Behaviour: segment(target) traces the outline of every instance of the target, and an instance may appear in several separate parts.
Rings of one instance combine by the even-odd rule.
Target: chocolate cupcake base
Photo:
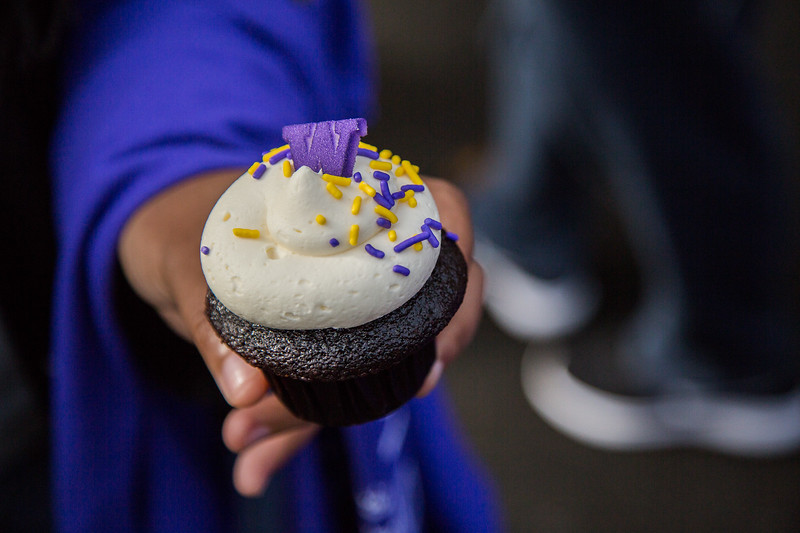
[[[298,417],[327,426],[340,426],[358,424],[377,419],[390,413],[412,398],[420,388],[435,359],[435,342],[429,342],[416,352],[388,368],[374,374],[338,381],[312,381],[279,376],[266,370],[263,371],[273,391],[287,408]]]
[[[466,261],[454,241],[444,238],[437,263],[429,279],[413,298],[392,312],[368,323],[351,328],[328,328],[312,330],[283,330],[270,328],[250,322],[229,310],[209,291],[207,295],[207,316],[222,340],[252,365],[262,370],[279,399],[298,417],[325,425],[352,425],[379,418],[395,409],[414,396],[421,386],[435,358],[434,338],[446,326],[462,302],[467,280]]]

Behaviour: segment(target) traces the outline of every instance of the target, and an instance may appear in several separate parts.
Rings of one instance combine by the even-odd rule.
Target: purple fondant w
[[[321,170],[325,173],[340,176],[351,177],[352,175],[360,139],[367,134],[367,124],[365,119],[361,118],[290,125],[285,126],[282,131],[283,138],[290,146],[295,168],[306,166],[317,172]]]

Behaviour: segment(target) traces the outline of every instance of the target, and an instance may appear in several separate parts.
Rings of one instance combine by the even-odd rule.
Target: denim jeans
[[[609,192],[639,267],[643,293],[640,311],[628,327],[625,344],[636,364],[654,367],[668,363],[696,375],[758,390],[774,388],[778,380],[797,380],[797,322],[797,245],[800,241],[786,140],[778,125],[778,111],[758,73],[751,33],[751,5],[742,1],[564,2],[545,0],[500,0],[492,6],[490,145],[485,184],[472,195],[477,229],[533,274],[547,279],[588,267],[587,203],[596,199],[598,186]]]

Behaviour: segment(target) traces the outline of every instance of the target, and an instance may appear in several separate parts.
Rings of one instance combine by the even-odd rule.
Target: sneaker
[[[475,257],[485,270],[484,304],[487,311],[499,327],[507,334],[524,341],[547,341],[565,337],[583,328],[596,313],[599,303],[599,288],[585,276],[579,275],[566,276],[551,280],[539,278],[527,272],[489,241],[481,240],[475,244]]]
[[[526,398],[537,413],[554,428],[583,443],[604,449],[624,451],[650,450],[681,447],[697,448],[746,457],[768,457],[788,454],[800,449],[800,386],[782,393],[771,394],[750,394],[710,391],[689,383],[679,383],[671,387],[669,393],[643,389],[638,391],[613,392],[591,385],[577,375],[566,352],[552,349],[546,350],[529,347],[525,352],[522,363],[522,385]]]

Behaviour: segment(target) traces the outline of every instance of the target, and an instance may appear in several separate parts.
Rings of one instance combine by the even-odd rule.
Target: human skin
[[[263,492],[273,474],[312,438],[319,427],[295,417],[268,390],[268,385],[261,371],[251,366],[221,342],[205,314],[206,281],[202,273],[199,255],[200,239],[206,218],[219,197],[244,170],[226,169],[192,177],[164,191],[139,208],[129,220],[121,233],[117,251],[122,270],[134,291],[157,311],[174,332],[195,345],[225,399],[232,407],[223,424],[222,437],[227,447],[237,455],[233,471],[234,486],[243,496],[256,496]],[[437,359],[417,396],[424,396],[434,388],[446,366],[454,360],[474,336],[481,314],[483,272],[472,258],[473,234],[466,198],[460,190],[448,182],[433,178],[425,178],[426,185],[436,200],[442,222],[447,229],[459,235],[458,243],[468,263],[468,284],[463,304],[450,323],[436,338]]]

